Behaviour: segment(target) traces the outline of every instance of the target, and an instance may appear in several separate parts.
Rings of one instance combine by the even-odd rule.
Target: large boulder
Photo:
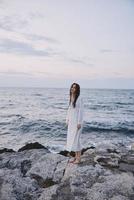
[[[81,163],[77,164],[69,163],[70,157],[75,156],[69,154],[63,155],[49,152],[47,148],[39,148],[35,149],[31,147],[18,152],[10,152],[6,151],[0,154],[0,200],[62,200],[130,200],[134,199],[134,173],[133,169],[134,161],[134,154],[133,150],[129,150],[123,146],[119,147],[115,147],[117,146],[112,144],[110,145],[101,145],[95,148],[88,148],[84,150],[81,156]]]

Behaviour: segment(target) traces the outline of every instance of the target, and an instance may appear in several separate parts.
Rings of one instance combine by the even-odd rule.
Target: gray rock
[[[72,155],[66,156],[59,154],[50,153],[47,149],[31,149],[18,152],[3,152],[0,156],[0,200],[134,200],[134,152],[129,150],[123,146],[117,146],[112,144],[110,145],[101,145],[96,148],[89,148],[84,151],[81,157],[81,163],[77,164],[69,163],[68,161]]]
[[[113,196],[113,197],[109,199],[111,200],[128,200],[130,199],[126,197],[121,195],[116,195],[118,196]]]
[[[130,164],[134,164],[134,154],[129,153],[125,155],[122,155],[120,161],[120,162],[124,162]]]
[[[32,178],[36,179],[40,186],[42,185],[42,187],[49,187],[51,185],[55,184],[60,181],[63,176],[65,168],[67,164],[68,160],[66,157],[59,154],[57,154],[47,153],[47,154],[43,156],[39,159],[37,163],[34,164],[31,168],[26,174],[26,176],[30,176]]]
[[[118,167],[118,160],[120,159],[116,158],[112,158],[111,155],[107,156],[98,156],[100,155],[96,156],[94,159],[94,162],[99,163],[104,166],[117,167]]]
[[[134,182],[134,177],[126,173],[123,173],[119,174],[114,174],[107,176],[104,177],[104,181],[105,182],[101,183],[96,182],[92,187],[87,190],[87,195],[89,200],[97,200],[108,199],[112,198],[116,195],[122,195],[125,199],[125,197],[129,199],[133,194]]]
[[[38,200],[52,200],[56,194],[57,190],[57,188],[60,186],[57,184],[54,185],[49,187],[50,188],[45,188],[42,193]]]
[[[20,171],[17,169],[10,170],[8,169],[2,170],[4,169],[0,169],[0,180],[2,180],[1,190],[0,197],[1,200],[8,200],[22,199],[26,199],[26,196],[28,196],[28,193],[32,200],[33,199],[37,199],[39,195],[38,196],[37,188],[41,193],[41,189],[38,186],[36,182],[28,177],[22,178]]]
[[[121,163],[119,164],[119,168],[121,171],[125,171],[128,172],[129,171],[134,173],[134,164]]]
[[[132,143],[131,146],[131,150],[133,150],[134,152],[134,143]]]

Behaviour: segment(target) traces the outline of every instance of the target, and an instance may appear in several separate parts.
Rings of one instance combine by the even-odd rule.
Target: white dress
[[[67,137],[66,146],[65,144],[65,149],[68,151],[80,151],[82,148],[80,140],[80,136],[83,128],[83,112],[84,108],[83,104],[83,100],[80,95],[77,99],[76,103],[76,107],[74,109],[72,102],[71,103],[68,108],[66,118],[66,123],[68,122]],[[81,128],[79,129],[77,129],[77,125],[80,124],[81,124]]]

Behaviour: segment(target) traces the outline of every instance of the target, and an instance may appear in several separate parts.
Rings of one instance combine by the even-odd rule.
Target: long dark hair
[[[73,104],[74,109],[75,108],[77,99],[79,97],[80,93],[80,85],[79,84],[74,82],[71,86],[70,89],[70,95],[69,106],[71,103],[71,90],[74,84],[76,86],[76,90],[75,97]]]

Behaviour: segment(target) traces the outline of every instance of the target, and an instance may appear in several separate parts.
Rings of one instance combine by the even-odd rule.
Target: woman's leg
[[[77,154],[77,159],[79,160],[81,155],[81,151],[78,151]]]
[[[78,153],[78,157],[80,160],[81,155],[81,151],[79,151]]]
[[[78,156],[78,152],[76,150],[75,154],[75,158],[79,157]]]
[[[71,163],[76,163],[76,164],[80,162],[81,151],[76,151],[75,154],[75,156],[73,160],[69,161]]]
[[[80,161],[81,151],[77,151],[79,152],[76,152],[76,160],[72,163],[76,164],[74,163],[78,164]]]
[[[73,163],[77,158],[77,152],[75,152],[75,154],[74,158],[69,161],[69,163]]]

